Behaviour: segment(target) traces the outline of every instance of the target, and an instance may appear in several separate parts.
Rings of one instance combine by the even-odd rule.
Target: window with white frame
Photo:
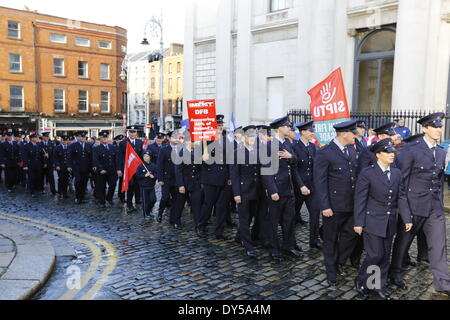
[[[108,64],[101,64],[100,67],[100,76],[102,80],[110,80],[110,65]]]
[[[50,40],[51,42],[60,43],[66,43],[67,41],[67,40],[66,36],[60,34],[56,34],[52,33],[50,35]]]
[[[54,75],[59,76],[64,76],[64,59],[59,58],[55,58],[54,61]]]
[[[20,39],[20,23],[18,22],[12,21],[8,21],[8,38],[16,39]]]
[[[54,111],[57,112],[64,112],[65,110],[65,91],[64,89],[56,88],[54,90]]]
[[[88,63],[83,61],[79,61],[78,64],[78,77],[81,78],[88,78]]]
[[[177,93],[180,93],[181,91],[181,78],[177,78]]]
[[[101,100],[100,105],[102,114],[103,113],[109,113],[110,111],[110,92],[106,91],[101,91]]]
[[[169,80],[169,85],[168,92],[171,93],[173,88],[173,80],[171,77]]]
[[[77,46],[81,46],[88,47],[90,46],[90,40],[85,38],[76,38],[75,43]]]
[[[273,12],[283,10],[287,8],[287,0],[269,0],[270,2],[270,12]]]
[[[88,91],[84,90],[79,90],[78,93],[78,111],[81,112],[88,112]]]
[[[22,86],[10,86],[10,110],[13,111],[20,111],[24,109],[24,91]]]
[[[99,41],[98,44],[99,48],[104,49],[111,49],[112,45],[111,47],[111,42],[109,41]]]
[[[169,66],[169,73],[171,74],[173,70],[172,63],[170,63]]]
[[[9,54],[9,68],[10,72],[14,73],[18,72],[22,72],[22,60],[20,55],[16,54]]]

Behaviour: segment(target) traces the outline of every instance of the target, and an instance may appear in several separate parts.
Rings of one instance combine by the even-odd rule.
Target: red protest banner
[[[188,115],[190,123],[190,132],[192,141],[215,141],[217,138],[217,129],[218,129],[216,117],[216,112],[215,99],[209,100],[203,100],[187,101]]]
[[[324,80],[318,84],[307,93],[311,96],[310,110],[314,121],[319,122],[340,119],[350,118],[350,114],[341,70],[340,67],[334,71]]]

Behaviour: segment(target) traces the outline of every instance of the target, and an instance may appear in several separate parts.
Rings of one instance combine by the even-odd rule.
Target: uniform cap
[[[439,113],[434,113],[426,116],[422,118],[417,122],[424,127],[430,126],[433,127],[443,127],[443,122],[441,121],[445,118],[445,114],[441,112],[437,112]]]
[[[277,129],[283,126],[287,126],[290,127],[292,126],[289,120],[289,118],[288,116],[284,116],[284,117],[277,119],[272,122],[271,121],[270,127],[273,129]]]
[[[395,153],[396,150],[395,149],[392,142],[392,139],[388,138],[377,142],[370,147],[370,151],[376,154],[377,153],[383,152],[388,153]]]
[[[356,126],[357,121],[355,120],[351,120],[349,121],[341,122],[341,123],[334,125],[334,130],[335,128],[336,132],[351,132],[355,134],[357,133]]]
[[[396,135],[396,132],[394,131],[395,123],[391,122],[379,127],[379,128],[374,129],[375,133],[378,135],[382,134],[386,134],[392,136]]]

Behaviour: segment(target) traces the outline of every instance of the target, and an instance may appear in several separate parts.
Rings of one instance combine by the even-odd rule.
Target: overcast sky
[[[36,10],[40,13],[53,15],[65,18],[122,27],[128,30],[128,53],[133,53],[150,49],[149,47],[145,47],[139,44],[143,38],[145,23],[154,15],[158,16],[163,9],[165,47],[172,42],[184,43],[184,5],[187,0],[127,0],[123,1],[113,0],[74,0],[70,1],[38,0],[0,0],[0,6],[8,7],[18,9],[24,9],[24,6],[28,6],[32,10]],[[151,48],[159,48],[159,41],[152,40]]]

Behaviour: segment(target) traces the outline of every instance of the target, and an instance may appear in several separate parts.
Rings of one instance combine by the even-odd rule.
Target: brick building
[[[53,135],[70,134],[79,130],[87,130],[91,136],[96,136],[100,130],[107,130],[114,134],[123,131],[122,113],[126,113],[126,82],[119,78],[123,60],[126,54],[127,31],[122,28],[70,20],[38,13],[0,7],[0,129],[7,127],[22,128],[30,130],[51,131]]]

